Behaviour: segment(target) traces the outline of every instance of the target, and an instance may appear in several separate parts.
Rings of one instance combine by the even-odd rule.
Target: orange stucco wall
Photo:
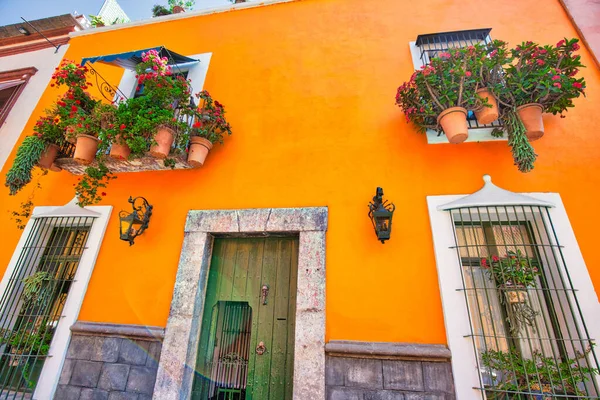
[[[112,181],[102,204],[115,206],[80,315],[82,320],[165,326],[183,237],[184,220],[189,209],[328,206],[330,216],[327,237],[327,339],[437,343],[446,341],[426,200],[426,195],[470,193],[480,188],[482,174],[489,173],[498,185],[516,191],[560,192],[596,287],[600,287],[600,256],[597,249],[600,149],[598,105],[600,100],[600,74],[586,49],[582,49],[589,94],[587,99],[579,99],[567,119],[546,116],[547,136],[534,144],[539,156],[534,172],[522,175],[514,166],[505,141],[455,145],[431,145],[408,124],[394,102],[396,88],[413,70],[408,43],[421,33],[492,27],[492,37],[506,39],[512,44],[525,40],[553,43],[576,32],[558,1],[522,0],[518,1],[438,0],[409,2],[394,0],[306,0],[190,18],[72,38],[67,56],[72,59],[162,45],[183,54],[213,52],[205,88],[226,106],[234,134],[211,152],[207,164],[200,170],[123,174]],[[118,210],[126,208],[128,195],[144,195],[155,207],[149,230],[131,247],[118,239]],[[386,197],[397,204],[392,239],[384,245],[376,241],[367,216],[367,205],[377,185],[384,188]],[[36,196],[36,205],[63,205],[71,199],[76,178],[64,171],[41,178],[42,189]],[[21,234],[6,211],[0,214],[0,266],[6,266]],[[0,194],[0,209],[13,210],[32,190],[27,187],[20,196],[9,198],[5,187]],[[49,89],[36,107],[39,114],[54,99],[57,93]],[[24,134],[30,132],[38,114],[32,117]]]

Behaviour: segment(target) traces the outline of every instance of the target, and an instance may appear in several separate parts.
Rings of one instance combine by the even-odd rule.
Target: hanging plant
[[[10,195],[14,195],[19,192],[22,188],[30,182],[32,178],[32,172],[47,144],[42,139],[37,136],[28,136],[23,141],[17,151],[15,160],[6,175],[5,186],[9,187]]]
[[[102,189],[107,187],[109,181],[116,178],[109,170],[106,165],[100,162],[97,167],[87,167],[84,174],[75,187],[76,195],[78,199],[77,204],[81,207],[83,207],[95,204],[102,200],[102,197],[106,196],[106,192],[102,191]]]
[[[27,306],[38,306],[44,304],[51,294],[53,290],[52,280],[53,278],[47,271],[37,271],[36,273],[23,279],[23,292],[22,296],[24,301]]]

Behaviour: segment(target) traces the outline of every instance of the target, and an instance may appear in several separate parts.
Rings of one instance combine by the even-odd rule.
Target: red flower
[[[565,40],[563,40],[559,41],[556,45],[556,47],[560,47],[564,45],[565,45]]]
[[[481,265],[482,267],[488,269],[486,268],[490,268],[489,267],[487,263],[487,259],[486,258],[482,258],[481,261]]]
[[[102,196],[106,196],[107,195],[106,192],[102,192],[101,194]]]
[[[465,76],[469,77],[473,74],[469,71],[466,71],[465,74]]]
[[[556,75],[552,77],[552,80],[559,80],[560,78],[560,76]]]
[[[499,261],[499,257],[495,255],[492,255],[492,259],[494,262],[498,262]]]
[[[556,82],[552,85],[559,88],[559,89],[561,88],[561,84],[560,82]]]
[[[580,89],[582,88],[582,84],[578,82],[574,82],[573,85],[573,87]]]
[[[81,101],[79,100],[74,101],[77,103],[75,104],[79,104],[77,105],[81,104]]]
[[[119,130],[123,130],[127,127],[126,126],[125,124],[121,124],[119,128],[121,129]]]
[[[545,61],[541,59],[537,59],[536,61],[539,66],[541,66],[545,65]]]
[[[199,128],[201,127],[201,123],[198,121],[196,121],[193,125],[194,128]]]
[[[572,50],[575,51],[580,49],[580,45],[578,43],[574,43],[572,46]]]
[[[71,108],[72,111],[75,112],[78,110],[77,106],[73,105]]]

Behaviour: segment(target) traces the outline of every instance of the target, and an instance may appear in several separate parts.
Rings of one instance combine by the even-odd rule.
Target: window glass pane
[[[474,225],[463,225],[456,227],[456,233],[461,257],[474,257],[479,258],[489,256],[488,251],[487,244],[485,239],[483,227]]]

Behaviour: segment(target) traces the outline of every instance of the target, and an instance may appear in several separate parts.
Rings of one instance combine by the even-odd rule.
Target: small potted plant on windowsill
[[[168,0],[168,4],[170,9],[172,13],[182,13],[193,8],[195,1],[193,0],[188,1],[182,0]]]
[[[512,332],[515,333],[519,332],[524,324],[534,327],[534,318],[539,313],[531,307],[528,302],[528,288],[535,288],[536,284],[536,278],[541,275],[538,267],[534,265],[533,260],[523,255],[521,251],[517,249],[516,251],[508,250],[506,257],[501,258],[495,255],[481,259],[481,267],[486,270],[488,277],[494,282],[499,293],[501,302],[506,304],[507,317]]]
[[[527,138],[531,141],[537,140],[543,136],[544,132],[542,113],[562,114],[568,108],[573,107],[573,99],[585,94],[585,79],[578,77],[579,68],[585,67],[580,60],[580,56],[574,54],[580,47],[577,39],[565,39],[558,42],[556,46],[541,46],[530,41],[522,43],[511,50],[511,62],[505,64],[504,73],[505,86],[497,86],[499,99],[514,110],[523,124]]]
[[[427,129],[442,130],[450,143],[460,143],[468,139],[467,110],[473,110],[487,105],[486,101],[476,93],[479,77],[468,69],[477,53],[474,45],[466,48],[456,49],[440,53],[438,57],[432,58],[430,64],[423,67],[412,75],[409,81],[400,86],[397,92],[396,103],[402,108],[408,121],[415,123],[421,132]]]
[[[491,372],[491,384],[487,387],[486,398],[493,399],[545,400],[549,394],[552,399],[556,394],[562,399],[575,399],[581,396],[587,396],[582,386],[599,373],[598,369],[590,367],[586,358],[593,348],[589,347],[584,353],[578,353],[572,357],[564,357],[560,359],[545,356],[538,351],[534,351],[531,358],[526,358],[514,349],[505,352],[501,351],[489,350],[481,354],[482,366]]]
[[[102,17],[93,15],[89,15],[90,19],[90,23],[92,27],[96,28],[105,26],[105,23]]]
[[[205,90],[196,95],[200,105],[200,109],[190,109],[189,113],[193,118],[193,124],[189,131],[190,140],[189,144],[188,163],[195,167],[201,167],[204,163],[206,158],[214,143],[223,143],[224,133],[231,134],[231,127],[224,117],[225,111],[222,104],[212,98],[208,92]]]

